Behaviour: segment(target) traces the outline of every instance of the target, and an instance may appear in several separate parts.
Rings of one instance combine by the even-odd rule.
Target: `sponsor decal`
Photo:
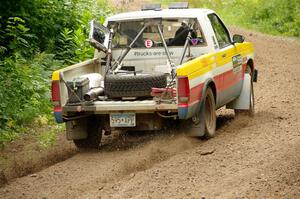
[[[198,42],[198,39],[197,38],[193,38],[192,40],[191,38],[191,42],[193,46],[196,46]]]
[[[132,54],[135,56],[141,57],[146,56],[166,56],[166,52],[164,51],[158,51],[154,52],[148,51],[137,51]],[[173,51],[170,51],[170,54],[171,56],[175,54],[174,53]]]
[[[238,72],[242,71],[243,58],[242,57],[239,53],[238,55],[233,56],[232,59],[233,67],[233,71],[234,73],[238,73]]]
[[[151,39],[147,39],[146,41],[145,39],[145,47],[147,48],[151,48],[153,45],[153,41]]]

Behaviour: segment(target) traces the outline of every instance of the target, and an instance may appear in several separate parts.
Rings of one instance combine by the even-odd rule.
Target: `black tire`
[[[208,139],[213,137],[215,136],[216,128],[216,107],[214,95],[212,90],[209,86],[206,91],[205,98],[203,102],[204,104],[203,109],[204,107],[204,114],[205,132],[204,137]]]
[[[162,73],[156,74],[147,74],[141,73],[143,74],[124,74],[106,75],[104,82],[105,92],[107,96],[111,98],[128,97],[150,97],[151,89],[152,88],[165,88],[167,85],[167,79],[166,75]]]
[[[251,117],[253,117],[255,113],[255,106],[254,95],[253,78],[253,72],[250,66],[248,64],[245,71],[245,74],[250,74],[251,79],[250,100],[249,98],[250,102],[250,108],[247,110],[241,110],[235,109],[234,112],[235,110],[235,115],[247,115]]]
[[[91,117],[93,118],[88,118],[87,123],[87,131],[88,137],[84,139],[73,140],[73,141],[77,148],[82,149],[98,149],[100,145],[102,136],[102,129],[100,128],[99,121],[95,118],[97,117]]]

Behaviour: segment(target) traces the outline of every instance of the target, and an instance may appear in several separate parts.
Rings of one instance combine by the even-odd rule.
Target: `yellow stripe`
[[[60,74],[59,76],[60,72],[58,69],[56,72],[55,70],[52,74],[52,81],[56,81],[60,80]]]
[[[246,42],[243,43],[235,44],[235,46],[225,51],[218,52],[216,53],[212,53],[201,56],[183,64],[177,68],[177,75],[180,76],[187,76],[190,80],[205,74],[213,69],[212,65],[216,63],[217,67],[221,67],[228,63],[232,62],[232,57],[237,54],[241,54],[243,58],[244,57],[248,54],[253,53],[254,49],[252,43]],[[226,59],[225,59],[221,56],[226,53]]]
[[[192,73],[197,72],[200,70],[204,72],[207,71],[207,67],[215,62],[215,58],[214,54],[216,53],[209,53],[211,54],[207,54],[194,59],[181,65],[177,70],[177,75],[180,76],[187,76]]]

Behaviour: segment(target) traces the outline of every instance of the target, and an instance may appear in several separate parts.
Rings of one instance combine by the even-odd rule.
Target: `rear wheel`
[[[204,137],[207,138],[211,138],[215,136],[216,126],[216,107],[214,95],[211,88],[207,88],[204,102],[204,112],[205,128],[205,132]]]
[[[102,129],[100,128],[99,121],[94,117],[90,118],[89,118],[87,122],[87,138],[74,140],[73,141],[77,148],[82,149],[98,149],[100,145],[102,136]]]

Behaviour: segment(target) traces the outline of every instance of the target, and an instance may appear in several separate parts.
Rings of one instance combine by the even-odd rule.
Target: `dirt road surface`
[[[49,167],[35,174],[16,179],[0,189],[0,198],[145,198],[254,198],[300,198],[300,53],[300,45],[291,39],[269,36],[232,27],[232,32],[237,32],[245,35],[246,39],[254,43],[256,51],[256,66],[259,70],[259,82],[255,85],[256,113],[255,118],[241,117],[235,117],[232,111],[219,111],[217,134],[215,138],[205,141],[185,137],[183,132],[160,132],[155,134],[129,135],[117,135],[113,138],[107,137],[101,151],[90,151],[80,152],[76,155],[66,160]]]

